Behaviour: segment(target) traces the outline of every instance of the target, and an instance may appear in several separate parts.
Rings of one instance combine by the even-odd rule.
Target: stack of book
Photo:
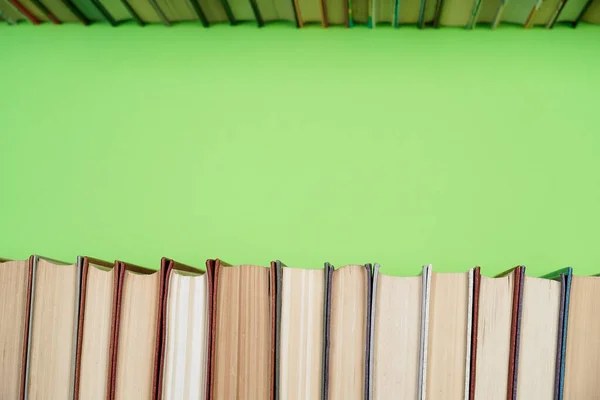
[[[525,27],[540,26],[551,28],[558,23],[568,23],[575,26],[581,21],[596,24],[600,23],[600,0],[392,0],[0,0],[0,18],[10,23],[28,20],[35,24],[48,21],[58,24],[65,22],[79,22],[86,25],[98,21],[106,21],[115,26],[124,21],[134,20],[141,25],[149,23],[160,23],[170,26],[173,22],[196,21],[207,27],[211,24],[227,22],[233,25],[242,22],[255,22],[259,26],[276,21],[288,21],[299,27],[309,24],[319,24],[323,26],[338,25],[349,27],[357,25],[367,25],[373,28],[380,23],[395,27],[408,24],[415,24],[422,28],[429,26],[435,27],[448,26],[474,28],[478,25],[488,25],[494,28],[503,23],[517,24]]]
[[[34,256],[24,261],[0,260],[0,399],[306,399],[352,400],[357,399],[482,399],[562,399],[583,400],[600,398],[600,276],[573,276],[570,267],[543,278],[527,276],[522,265],[496,277],[483,277],[478,266],[463,273],[438,273],[428,264],[419,277],[400,277],[381,274],[379,265],[350,265],[336,269],[327,263],[323,269],[292,269],[277,261],[266,267],[250,265],[233,266],[218,260],[208,260],[203,270],[163,258],[158,271],[117,261],[112,263],[82,256],[72,265]]]

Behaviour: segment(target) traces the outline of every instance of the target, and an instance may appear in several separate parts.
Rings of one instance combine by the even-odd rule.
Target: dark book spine
[[[439,28],[440,24],[441,15],[443,8],[444,4],[444,0],[437,0],[436,5],[434,17],[433,26],[435,28]]]
[[[204,12],[201,7],[198,0],[190,0],[190,3],[196,14],[204,27],[209,27],[210,25],[205,13]]]
[[[580,23],[586,12],[587,12],[594,0],[588,0],[584,7],[576,19],[572,24],[572,28],[576,28],[579,23]]]
[[[425,27],[425,14],[426,4],[426,0],[421,0],[421,4],[419,12],[418,22],[418,26],[421,30],[422,29]]]
[[[90,21],[76,5],[70,0],[62,0],[63,4],[69,9],[82,24],[86,26],[90,24]]]
[[[49,20],[55,24],[61,24],[61,22],[44,4],[39,0],[32,0],[33,3],[41,10],[43,14],[47,16]]]
[[[350,28],[354,26],[353,11],[352,0],[346,0],[344,3],[346,7],[346,27]]]
[[[294,16],[294,20],[296,27],[296,28],[300,28],[302,24],[301,18],[300,17],[298,8],[295,0],[290,0],[293,8]]]
[[[264,26],[264,21],[263,19],[256,0],[250,0],[250,4],[252,8],[254,14],[259,28]]]
[[[146,24],[145,23],[139,16],[132,7],[127,0],[120,0],[122,1],[122,3],[128,11],[132,17],[140,26],[144,26]]]
[[[224,10],[231,25],[237,25],[237,21],[227,0],[221,0]]]
[[[156,0],[149,0],[149,1],[157,15],[158,15],[160,19],[165,26],[172,26],[171,22],[168,19],[163,11],[160,7]]]
[[[326,1],[327,0],[321,0],[320,3],[321,7],[322,21],[322,26],[325,28],[329,27],[328,16]]]
[[[94,5],[105,18],[113,27],[118,25],[118,23],[115,19],[99,0],[91,0]]]

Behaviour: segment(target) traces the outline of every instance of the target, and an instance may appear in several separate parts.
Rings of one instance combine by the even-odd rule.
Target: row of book
[[[73,265],[34,256],[24,261],[0,260],[0,399],[257,399],[352,400],[356,399],[483,400],[545,399],[592,400],[600,396],[600,276],[574,276],[570,267],[542,278],[527,276],[522,265],[495,277],[482,276],[479,266],[462,273],[436,273],[431,265],[424,266],[421,276],[403,277],[381,274],[379,265],[350,265],[336,269],[326,262],[324,269],[289,268],[277,260],[268,267],[249,265],[232,266],[220,260],[208,260],[203,270],[163,258],[158,271],[118,261],[112,263],[81,256]]]
[[[313,23],[326,27],[330,25],[340,25],[350,27],[363,24],[373,28],[378,24],[387,24],[396,27],[405,24],[416,24],[422,28],[428,26],[448,26],[473,28],[480,24],[491,25],[493,29],[501,23],[519,24],[525,27],[540,26],[551,28],[557,23],[569,23],[575,26],[581,21],[600,24],[600,0],[293,0],[0,0],[0,18],[12,24],[25,20],[37,24],[48,21],[58,24],[65,22],[79,22],[86,25],[96,21],[106,21],[115,26],[124,21],[134,20],[141,25],[148,23],[162,23],[168,26],[175,22],[186,21],[197,21],[207,27],[211,24],[227,22],[234,25],[240,22],[254,21],[260,26],[273,21],[288,21],[299,27]]]

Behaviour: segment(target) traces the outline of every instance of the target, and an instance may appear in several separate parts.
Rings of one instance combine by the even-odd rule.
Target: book
[[[537,2],[536,5],[532,11],[532,15],[528,24],[527,27],[538,26],[544,26],[548,28],[552,27],[554,20],[558,14],[562,4],[564,3],[564,0],[542,0],[544,1]]]
[[[328,262],[325,267],[328,271],[329,276],[327,289],[328,295],[328,307],[325,339],[327,350],[325,376],[325,388],[328,400],[342,400],[362,399],[368,396],[369,367],[370,335],[371,265],[347,265],[336,270]]]
[[[489,25],[493,28],[499,23],[502,15],[502,8],[505,0],[482,0],[479,4],[477,12],[477,16],[475,24],[484,24]]]
[[[242,22],[255,22],[261,27],[264,23],[257,4],[257,0],[222,0],[223,6],[227,13],[232,24],[236,24]]]
[[[129,12],[139,24],[154,23],[162,23],[169,26],[171,22],[169,21],[158,4],[157,0],[122,0]]]
[[[119,276],[116,295],[115,316],[112,332],[111,340],[112,357],[110,369],[110,397],[119,399],[152,398],[157,390],[156,385],[158,381],[158,365],[160,349],[160,306],[162,302],[161,292],[164,276],[164,270],[157,271],[123,262],[119,262],[117,266],[117,272]]]
[[[326,13],[325,12],[326,22],[327,26],[332,25],[342,25],[348,27],[350,26],[350,15],[349,17],[350,8],[348,0],[324,0]]]
[[[211,399],[274,399],[274,393],[276,310],[276,273],[272,264],[270,268],[253,265],[243,265],[233,266],[218,259],[210,262],[214,267],[214,280],[213,311],[211,325],[211,334],[213,338],[211,353]]]
[[[395,26],[395,14],[396,0],[372,0],[371,15],[371,21],[372,27],[376,27],[379,23],[388,24]]]
[[[0,12],[3,18],[7,23],[12,24],[16,24],[21,21],[25,20],[24,15],[8,0],[0,0]]]
[[[78,262],[81,266],[81,288],[78,323],[77,356],[75,369],[74,400],[82,399],[99,400],[108,398],[111,378],[110,373],[113,354],[111,350],[112,340],[116,310],[119,274],[118,273],[118,262],[111,263],[85,256],[78,258]]]
[[[126,0],[93,0],[98,7],[103,7],[112,20],[114,25],[115,25],[121,22],[128,21],[133,19],[141,23],[134,11]]]
[[[226,9],[223,2],[220,0],[197,0],[203,11],[205,15],[207,20],[209,24],[227,22],[231,23],[235,22],[229,8]]]
[[[592,0],[588,2],[588,6],[587,8],[581,17],[582,21],[593,24],[600,24],[600,0]]]
[[[397,21],[397,25],[410,24],[418,24],[420,20],[420,16],[423,9],[423,1],[419,0],[396,0],[395,6],[395,10],[397,10],[394,22]]]
[[[20,6],[23,10],[27,10],[34,19],[32,21],[42,22],[51,21],[54,23],[60,23],[56,17],[42,4],[38,1],[34,0],[11,0],[12,4]]]
[[[18,0],[4,0],[6,3],[6,9],[9,9],[11,6],[33,24],[35,25],[39,25],[41,21],[35,14],[22,3]],[[19,20],[15,20],[16,23]]]
[[[503,8],[501,20],[500,22],[526,26],[533,17],[531,13],[541,6],[541,0],[530,0],[512,1],[508,0]]]
[[[427,267],[424,268],[423,276],[409,277],[399,277],[386,275],[380,272],[380,266],[375,264],[373,274],[372,309],[372,335],[370,361],[371,372],[370,377],[370,399],[376,400],[401,398],[402,399],[415,399],[420,398],[422,377],[422,322],[424,309],[423,304],[427,281]]]
[[[600,320],[597,316],[600,312],[600,276],[581,276],[573,275],[571,279],[571,286],[566,308],[568,313],[565,356],[563,398],[566,400],[595,399],[600,391],[600,362],[600,341],[598,340],[600,331]]]
[[[379,265],[350,265],[336,269],[327,262],[324,269],[294,269],[276,260],[268,267],[243,264],[234,267],[219,260],[208,260],[204,270],[163,258],[157,271],[117,261],[111,263],[88,257],[78,257],[76,263],[68,264],[33,255],[26,261],[0,260],[0,319],[13,323],[0,325],[0,399],[54,398],[93,399],[137,398],[164,399],[214,399],[245,398],[305,400],[317,398],[378,400],[401,398],[430,399],[592,399],[599,393],[600,325],[595,316],[600,308],[600,276],[573,276],[571,267],[538,278],[527,276],[522,265],[495,277],[482,277],[479,266],[460,273],[437,273],[431,264],[423,267],[421,276],[405,277],[384,275]]]
[[[74,12],[74,7],[70,0],[32,0],[48,17],[52,22],[59,24],[63,22],[81,22],[78,15],[79,11],[78,10]]]
[[[438,25],[449,26],[466,27],[471,19],[473,11],[474,1],[456,0],[438,0],[439,6],[439,12],[437,18],[439,22]]]
[[[207,22],[204,13],[198,1],[196,0],[155,0],[156,5],[169,23],[176,21],[202,21],[203,19]]]
[[[351,0],[352,7],[350,11],[351,18],[351,26],[358,25],[364,25],[368,24],[370,19],[371,13],[371,9],[370,5],[372,0]]]
[[[324,27],[328,26],[327,14],[325,0],[294,0],[297,16],[298,26],[302,27],[307,24],[318,23]]]
[[[561,315],[564,310],[563,302],[564,298],[565,282],[560,278],[560,280],[530,277],[525,275],[523,284],[522,305],[522,313],[518,351],[519,369],[518,367],[516,398],[531,398],[552,400],[556,397],[560,379],[560,357],[562,332]]]
[[[294,0],[279,0],[275,1],[271,0],[256,0],[257,8],[259,11],[263,22],[284,21],[291,22],[295,25],[297,25],[297,15]]]
[[[116,22],[112,16],[99,0],[72,0],[72,4],[79,10],[83,16],[83,18],[89,22],[96,21],[107,21],[113,25],[116,25]]]
[[[516,374],[518,362],[518,343],[517,339],[519,335],[522,299],[522,286],[525,267],[519,266],[494,278],[475,275],[474,284],[474,305],[473,309],[471,378],[472,384],[470,388],[471,396],[493,400],[513,400],[516,395]]]
[[[427,280],[427,289],[424,294],[426,298],[424,303],[428,309],[425,313],[427,317],[424,324],[428,325],[422,334],[428,335],[425,339],[426,347],[424,353],[425,371],[423,375],[425,390],[422,396],[432,400],[468,399],[470,384],[471,345],[474,274],[480,273],[478,268],[472,269],[464,273],[435,273],[431,265],[424,274]]]
[[[556,18],[555,23],[560,23],[565,22],[569,23],[574,24],[578,22],[585,12],[588,6],[589,8],[590,0],[565,0]]]
[[[169,259],[163,258],[161,262],[161,270],[165,271],[161,324],[161,344],[160,369],[157,396],[158,400],[165,400],[208,399],[209,393],[210,372],[209,368],[210,350],[210,326],[212,306],[212,270],[208,267],[206,271],[179,263]]]
[[[303,399],[308,400],[322,398],[324,394],[324,384],[323,375],[325,356],[324,336],[326,309],[326,291],[327,269],[315,270],[289,268],[277,260],[275,266],[277,281],[277,307],[276,312],[277,318],[275,384],[276,398],[295,400]]]
[[[440,0],[421,0],[420,8],[419,11],[419,15],[417,23],[420,29],[426,27],[424,26],[432,25],[436,18],[436,10],[438,9],[438,5]]]
[[[34,255],[33,262],[31,286],[30,321],[28,340],[27,361],[25,384],[25,398],[38,398],[47,396],[54,398],[70,398],[74,392],[74,383],[79,307],[80,281],[80,270],[77,264],[68,264],[40,257]]]
[[[0,374],[0,399],[22,399],[24,394],[27,359],[27,349],[29,325],[29,319],[31,296],[31,287],[33,271],[33,256],[27,260],[21,261],[13,261],[6,259],[0,259],[0,321],[11,321],[11,323],[0,323],[0,330]]]

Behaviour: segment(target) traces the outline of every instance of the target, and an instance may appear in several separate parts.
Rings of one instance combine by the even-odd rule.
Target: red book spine
[[[10,2],[14,7],[18,9],[20,13],[24,15],[27,19],[29,19],[32,24],[39,25],[40,21],[25,7],[17,0],[10,0]]]

